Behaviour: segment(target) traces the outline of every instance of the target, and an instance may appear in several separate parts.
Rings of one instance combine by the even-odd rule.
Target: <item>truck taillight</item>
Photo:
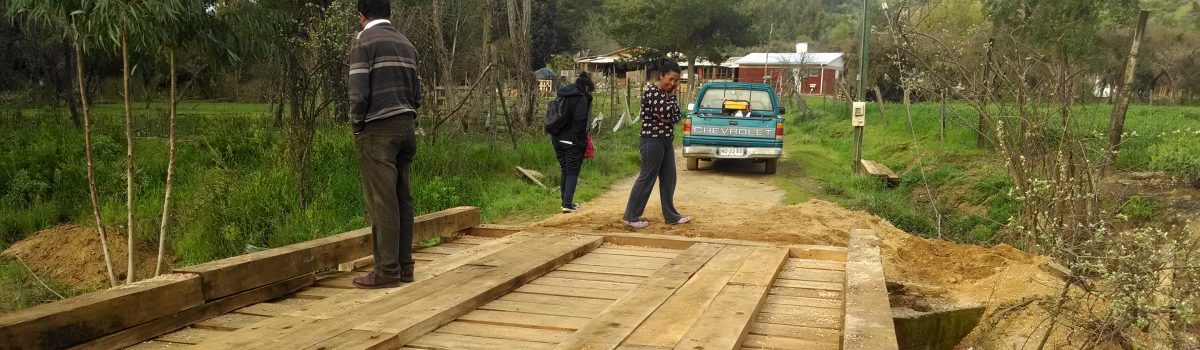
[[[689,118],[684,119],[684,123],[683,130],[684,134],[690,136],[690,135],[692,131],[692,121],[691,117],[687,117]]]
[[[784,123],[779,121],[776,125],[775,136],[776,140],[778,140],[782,141],[784,136]]]

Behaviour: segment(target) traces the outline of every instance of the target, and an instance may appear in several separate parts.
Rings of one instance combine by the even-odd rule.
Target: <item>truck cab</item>
[[[710,161],[717,159],[743,159],[765,163],[765,173],[776,174],[778,162],[783,153],[784,120],[785,109],[780,106],[774,89],[766,84],[721,82],[703,84],[696,99],[697,103],[690,104],[684,121],[683,154],[687,161],[687,170],[697,170],[701,160]]]

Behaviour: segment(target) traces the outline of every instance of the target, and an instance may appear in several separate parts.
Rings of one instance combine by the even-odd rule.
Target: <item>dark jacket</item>
[[[356,132],[360,132],[367,122],[407,113],[415,113],[423,101],[418,68],[418,53],[412,43],[394,27],[387,23],[382,23],[364,30],[351,46],[348,84],[349,88],[351,122]]]
[[[568,113],[569,119],[567,123],[559,133],[553,136],[556,141],[561,140],[569,141],[578,147],[582,148],[586,147],[586,141],[590,111],[593,97],[588,93],[574,84],[563,86],[558,91],[558,97],[564,98],[561,108]]]

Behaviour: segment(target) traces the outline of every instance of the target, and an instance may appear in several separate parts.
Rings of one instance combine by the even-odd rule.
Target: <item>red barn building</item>
[[[769,83],[781,94],[789,94],[795,91],[805,95],[837,95],[837,81],[844,72],[845,53],[815,53],[807,52],[807,44],[798,44],[796,53],[751,53],[737,60],[738,69],[737,82]]]

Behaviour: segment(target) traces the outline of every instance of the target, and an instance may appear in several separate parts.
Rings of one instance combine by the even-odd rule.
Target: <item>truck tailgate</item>
[[[756,140],[776,140],[778,123],[777,118],[734,117],[717,115],[692,115],[691,120],[691,136],[751,139]]]

